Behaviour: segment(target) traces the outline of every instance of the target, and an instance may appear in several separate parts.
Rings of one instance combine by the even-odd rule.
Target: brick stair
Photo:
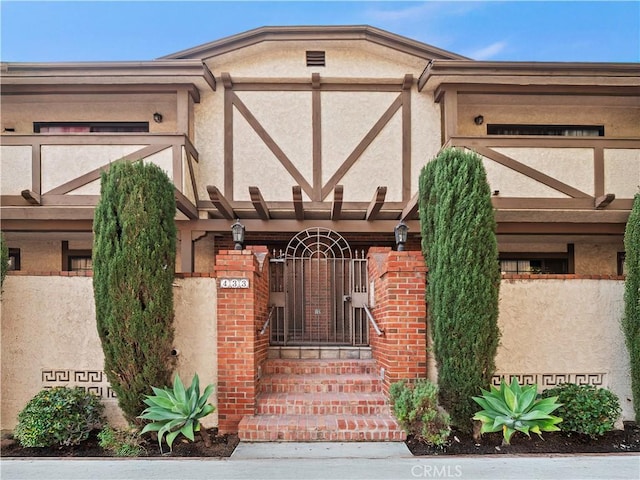
[[[387,399],[382,392],[382,384],[376,373],[374,360],[312,360],[270,359],[263,365],[260,392],[257,399],[256,414],[244,416],[239,426],[239,438],[244,441],[403,441],[406,436],[391,414]]]

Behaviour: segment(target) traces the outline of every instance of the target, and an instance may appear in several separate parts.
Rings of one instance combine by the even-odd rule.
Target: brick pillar
[[[215,272],[218,279],[217,314],[218,336],[218,407],[219,429],[221,433],[237,432],[239,423],[243,416],[254,414],[257,391],[258,365],[267,357],[268,335],[259,336],[259,332],[266,317],[269,283],[267,253],[266,247],[255,247],[250,250],[238,251],[234,250],[220,251],[216,258]],[[221,288],[221,280],[228,279],[248,279],[250,288]]]
[[[427,269],[421,252],[411,251],[393,251],[387,247],[375,247],[370,249],[368,254],[369,278],[373,283],[374,290],[373,294],[374,302],[372,312],[376,321],[385,334],[379,337],[371,330],[371,344],[373,356],[379,366],[385,370],[384,387],[387,392],[390,384],[402,379],[427,378],[426,330],[427,326],[427,315],[425,295]]]

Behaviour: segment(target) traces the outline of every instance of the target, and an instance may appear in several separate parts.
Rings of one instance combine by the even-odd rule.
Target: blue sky
[[[535,61],[640,62],[640,1],[532,1],[383,1],[379,2],[359,1],[194,1],[190,2],[162,1],[50,1],[0,0],[1,26],[0,56],[3,61],[27,62],[149,60],[261,26],[270,25],[332,25],[336,24],[371,25],[479,60]]]

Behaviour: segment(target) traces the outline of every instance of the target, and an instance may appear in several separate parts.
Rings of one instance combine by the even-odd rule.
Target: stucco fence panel
[[[1,329],[1,379],[2,383],[1,422],[0,429],[13,429],[17,421],[17,415],[31,397],[43,388],[64,385],[71,386],[78,385],[100,394],[104,401],[108,420],[113,426],[122,426],[126,424],[103,372],[104,357],[96,328],[92,278],[83,276],[37,276],[9,275],[5,280],[1,301],[2,324]],[[210,383],[217,384],[217,329],[216,320],[217,302],[215,278],[181,278],[174,281],[175,332],[174,347],[177,353],[177,370],[184,382],[189,382],[196,371],[199,375],[202,387]],[[217,411],[202,421],[205,427],[217,426]],[[210,398],[210,402],[217,406],[217,391]]]
[[[589,383],[611,389],[620,399],[623,420],[634,420],[630,382],[629,359],[620,323],[624,307],[624,280],[582,279],[503,279],[501,284],[499,324],[502,335],[496,359],[497,373],[505,376],[518,375],[519,379],[531,383],[536,382],[541,390],[566,381],[574,383]]]

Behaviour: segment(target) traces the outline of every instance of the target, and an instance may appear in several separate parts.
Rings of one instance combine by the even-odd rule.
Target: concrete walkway
[[[53,479],[77,480],[172,479],[274,480],[411,479],[449,478],[460,479],[563,479],[621,479],[638,480],[640,476],[640,455],[514,456],[503,455],[446,457],[412,457],[404,444],[348,443],[291,443],[247,444],[241,443],[230,459],[188,459],[170,458],[138,459],[1,459],[0,474],[2,480],[30,480]],[[399,447],[392,454],[388,451],[396,445]]]

